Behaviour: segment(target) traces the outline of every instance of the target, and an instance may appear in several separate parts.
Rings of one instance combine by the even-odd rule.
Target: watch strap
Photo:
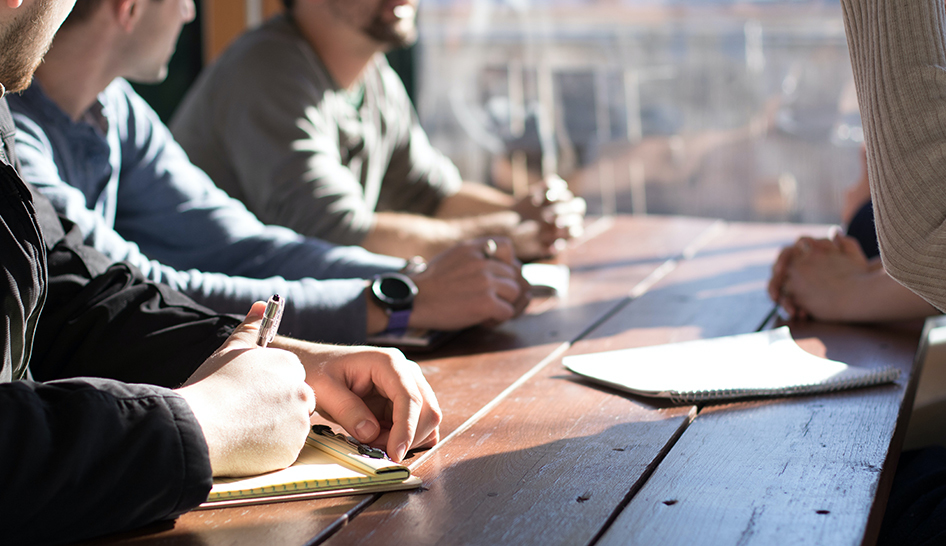
[[[407,329],[412,309],[408,308],[409,309],[393,310],[390,312],[388,324],[385,332],[388,333],[398,335],[403,334]]]

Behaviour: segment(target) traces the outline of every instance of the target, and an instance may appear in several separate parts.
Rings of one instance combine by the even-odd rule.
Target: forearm
[[[937,310],[922,298],[905,287],[892,278],[882,268],[865,274],[847,288],[844,307],[847,316],[844,320],[867,323],[917,319],[937,314]]]
[[[519,216],[511,212],[500,212],[467,218],[441,219],[402,213],[385,212],[375,214],[375,223],[362,245],[371,252],[387,254],[404,258],[420,256],[430,259],[458,243],[483,236],[510,236],[519,222]]]
[[[255,301],[265,301],[274,294],[278,294],[287,302],[279,331],[301,339],[318,342],[339,343],[364,343],[366,331],[366,311],[363,297],[366,281],[358,278],[325,280],[305,279],[290,281],[280,278],[252,279],[211,274],[190,277],[198,283],[191,287],[177,287],[199,303],[221,313],[245,314]]]
[[[435,216],[442,219],[467,217],[512,210],[517,201],[511,196],[499,190],[483,184],[468,182],[464,182],[459,191],[455,194],[443,199],[437,209]]]
[[[946,226],[942,220],[946,211],[946,193],[941,189],[946,180],[946,124],[942,120],[942,97],[946,91],[946,51],[943,47],[944,9],[942,0],[919,0],[908,2],[885,2],[874,0],[842,0],[855,78],[866,135],[872,198],[878,213],[877,229],[885,267],[891,275],[941,309],[946,309]]]

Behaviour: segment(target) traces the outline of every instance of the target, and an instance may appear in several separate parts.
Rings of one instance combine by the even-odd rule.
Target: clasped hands
[[[527,196],[519,200],[513,208],[522,220],[511,235],[516,247],[517,255],[526,260],[543,258],[554,256],[564,248],[567,240],[579,237],[583,231],[584,216],[587,208],[584,199],[577,197],[570,191],[566,182],[558,176],[549,176],[541,183],[534,185]]]
[[[781,306],[792,319],[815,319],[829,321],[851,321],[860,319],[856,310],[858,298],[871,298],[870,294],[861,293],[858,286],[866,277],[881,268],[880,262],[872,262],[867,259],[856,239],[835,232],[829,238],[817,239],[803,236],[794,244],[783,249],[773,266],[768,288],[769,297]]]

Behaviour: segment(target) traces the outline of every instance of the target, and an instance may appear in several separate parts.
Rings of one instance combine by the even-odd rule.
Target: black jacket
[[[212,313],[167,287],[144,281],[137,270],[125,264],[114,264],[83,243],[78,229],[55,214],[50,203],[17,177],[12,146],[13,125],[5,101],[0,99],[0,253],[0,295],[4,308],[2,363],[0,367],[0,541],[4,544],[68,542],[174,517],[204,501],[212,483],[207,447],[198,423],[183,399],[168,389],[180,385],[224,340],[240,320]]]

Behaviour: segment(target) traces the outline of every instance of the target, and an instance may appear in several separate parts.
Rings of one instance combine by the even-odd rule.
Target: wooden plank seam
[[[716,221],[700,234],[678,255],[667,260],[630,290],[629,294],[587,328],[578,334],[573,340],[562,343],[550,354],[508,387],[437,444],[408,466],[412,471],[420,467],[435,453],[454,438],[471,428],[512,393],[562,355],[576,343],[587,336],[609,318],[645,293],[674,270],[683,261],[691,259],[712,240],[725,230],[727,223],[723,221]]]
[[[420,467],[453,439],[470,429],[511,394],[561,356],[576,343],[586,337],[611,317],[628,305],[648,292],[652,287],[665,278],[683,262],[694,258],[700,251],[727,228],[728,222],[718,220],[701,233],[677,255],[667,260],[631,289],[626,297],[620,301],[570,341],[563,342],[547,356],[498,395],[437,444],[409,465],[412,472]],[[622,509],[630,502],[674,445],[697,415],[695,406],[676,432],[652,464],[645,471],[639,486],[629,491],[620,505],[611,515],[591,544],[595,543],[611,525]],[[381,494],[374,494],[340,518],[338,523],[324,530],[305,545],[316,546],[325,542],[359,514],[381,497]],[[591,225],[603,228],[610,227],[606,217]],[[587,237],[592,238],[607,230],[597,229]]]
[[[697,417],[700,409],[696,406],[692,406],[689,411],[687,417],[654,459],[642,472],[641,477],[615,508],[596,534],[587,545],[592,546],[598,543],[624,510],[644,486],[690,425]]]

